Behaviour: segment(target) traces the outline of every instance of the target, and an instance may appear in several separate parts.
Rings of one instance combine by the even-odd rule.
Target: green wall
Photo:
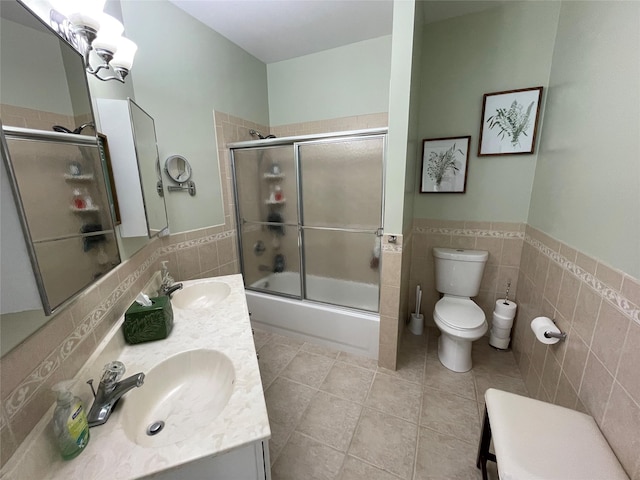
[[[531,225],[572,246],[640,279],[640,86],[640,4],[636,2],[563,2],[554,53],[544,122],[529,215]]]
[[[213,111],[218,110],[262,124],[269,124],[266,65],[167,1],[125,1],[121,4],[126,33],[139,47],[132,71],[136,102],[155,119],[161,165],[169,155],[180,154],[186,157],[193,167],[193,179],[197,187],[196,197],[178,193],[167,193],[166,197],[170,229],[173,233],[224,223],[224,219],[216,144]]]
[[[386,112],[388,108],[391,55],[391,34],[341,47],[267,65],[269,110],[269,119],[272,126],[373,113]]]
[[[483,94],[526,87],[547,86],[560,5],[560,2],[519,2],[488,10],[425,25],[423,45],[419,131],[422,139],[471,135],[471,141],[466,194],[419,194],[419,182],[422,162],[418,160],[415,173],[414,217],[432,219],[525,222],[527,218],[537,155],[509,155],[494,157],[477,157],[478,140]],[[421,144],[417,155],[422,156]]]
[[[51,35],[12,21],[1,19],[0,24],[0,53],[3,65],[12,67],[0,69],[0,101],[5,104],[66,115],[73,115],[72,100],[67,85],[67,78],[64,68],[64,63],[60,44],[52,39]],[[51,84],[51,91],[42,87]],[[47,80],[42,80],[45,75]]]
[[[393,34],[390,91],[388,100],[389,126],[385,179],[384,232],[391,234],[403,234],[403,220],[405,208],[409,208],[405,203],[405,191],[408,143],[410,131],[410,84],[412,76],[413,46],[414,38],[415,0],[410,0],[399,2],[394,2],[393,15]]]

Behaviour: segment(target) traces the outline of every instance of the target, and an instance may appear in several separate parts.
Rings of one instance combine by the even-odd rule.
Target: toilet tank
[[[440,292],[444,294],[454,295],[464,297],[473,297],[477,295],[479,290],[484,268],[488,258],[488,252],[480,250],[458,249],[434,247],[433,252],[435,264],[435,269],[436,289]]]

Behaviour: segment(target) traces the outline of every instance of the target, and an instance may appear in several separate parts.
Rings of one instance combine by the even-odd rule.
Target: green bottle
[[[55,436],[61,455],[64,460],[69,460],[74,458],[82,452],[88,443],[90,438],[89,429],[85,410],[81,400],[70,391],[74,381],[63,381],[55,385],[52,389],[57,395],[57,405],[53,417],[53,428]]]

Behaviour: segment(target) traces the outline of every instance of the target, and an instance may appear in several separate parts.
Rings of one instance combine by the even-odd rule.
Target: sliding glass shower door
[[[235,187],[241,255],[241,264],[246,286],[253,289],[264,290],[296,297],[301,296],[300,269],[296,168],[294,150],[290,145],[261,148],[252,148],[233,151]]]
[[[347,307],[371,311],[378,310],[380,266],[380,237],[382,229],[383,176],[386,135],[382,133],[298,140],[282,140],[283,145],[257,146],[251,141],[245,149],[242,144],[232,145],[232,156],[242,270],[247,288]]]
[[[304,260],[304,285],[307,299],[377,312],[379,288],[379,230],[382,225],[382,196],[384,137],[371,137],[321,140],[298,145],[298,155],[301,198],[301,229]]]

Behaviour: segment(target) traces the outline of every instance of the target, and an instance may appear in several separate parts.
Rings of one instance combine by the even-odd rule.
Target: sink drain
[[[162,431],[165,425],[165,421],[158,421],[154,422],[148,426],[146,431],[147,435],[152,436],[156,435]]]

